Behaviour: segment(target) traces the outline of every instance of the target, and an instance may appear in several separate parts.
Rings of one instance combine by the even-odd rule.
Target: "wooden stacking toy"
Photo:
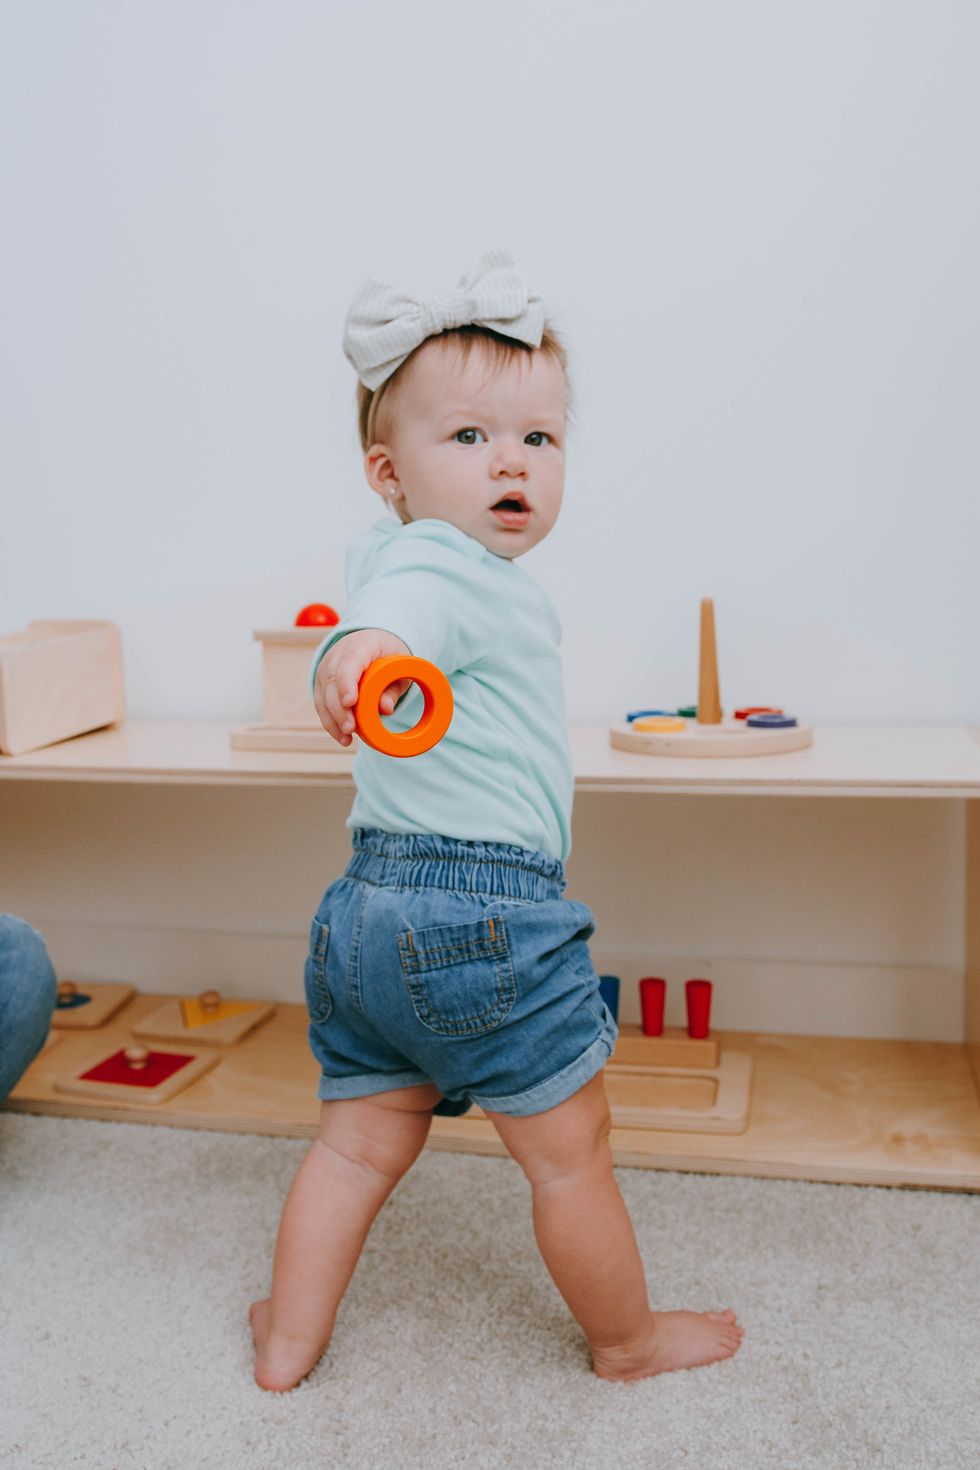
[[[776,708],[756,706],[737,709],[733,718],[724,719],[720,697],[713,600],[706,598],[701,600],[701,626],[698,705],[673,711],[644,709],[628,716],[626,722],[610,726],[610,744],[615,748],[643,754],[690,757],[733,757],[776,754],[803,749],[813,744],[813,726]]]

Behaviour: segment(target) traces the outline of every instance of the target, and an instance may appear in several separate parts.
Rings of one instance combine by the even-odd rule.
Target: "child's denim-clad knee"
[[[353,1098],[433,1081],[443,1095],[436,1113],[457,1115],[475,1102],[488,1110],[517,1115],[537,1114],[564,1101],[600,1071],[616,1044],[617,1026],[601,998],[587,943],[595,923],[588,906],[563,898],[564,868],[559,859],[521,847],[361,828],[353,831],[353,855],[344,875],[328,887],[313,922],[305,973],[311,1047],[323,1072],[317,1094],[323,1100]]]
[[[24,920],[14,915],[3,913],[0,917],[0,1101],[6,1098],[43,1045],[49,1029],[57,994],[56,978],[43,937]]]

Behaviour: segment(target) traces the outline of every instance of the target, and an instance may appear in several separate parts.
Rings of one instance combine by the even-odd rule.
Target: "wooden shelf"
[[[570,733],[577,791],[666,792],[808,796],[858,796],[971,798],[980,796],[980,732],[967,725],[817,726],[812,748],[777,755],[712,760],[646,756],[612,749],[607,726],[573,726]],[[19,756],[0,756],[0,778],[226,785],[284,785],[352,787],[352,753],[233,751],[229,743],[234,724],[221,722],[132,721]]]
[[[980,1112],[968,1058],[980,1083],[980,726],[925,725],[817,726],[811,748],[779,755],[711,760],[645,756],[611,748],[606,725],[572,727],[571,740],[576,792],[963,800],[965,811],[965,1045],[728,1033],[732,1046],[752,1055],[754,1075],[749,1129],[739,1136],[614,1129],[614,1153],[621,1164],[842,1181],[980,1189]],[[0,757],[0,781],[61,782],[352,789],[352,753],[232,751],[230,722],[131,722],[16,757]],[[311,1136],[316,1117],[314,1065],[306,1047],[304,1008],[283,1006],[274,1019],[164,1108],[66,1106],[47,1080],[78,1052],[82,1039],[71,1035],[34,1064],[9,1106],[225,1130]],[[498,1154],[496,1136],[486,1119],[436,1119],[431,1146]]]
[[[964,1046],[948,1043],[904,1042],[718,1032],[718,1041],[753,1057],[754,1073],[748,1129],[739,1135],[685,1133],[614,1127],[611,1144],[618,1165],[839,1182],[980,1191],[980,1113]],[[37,1058],[5,1104],[11,1110],[297,1138],[313,1137],[318,1116],[317,1069],[306,1043],[307,1015],[302,1005],[280,1004],[273,1018],[221,1056],[220,1064],[163,1105],[72,1099],[54,1090],[54,1077],[78,1070],[130,1041],[132,1025],[168,998],[142,993],[106,1026],[95,1032],[61,1031],[57,1044]],[[435,1118],[428,1146],[445,1150],[501,1155],[505,1152],[486,1118]]]

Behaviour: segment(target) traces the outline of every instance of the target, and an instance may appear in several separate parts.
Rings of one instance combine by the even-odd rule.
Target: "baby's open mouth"
[[[530,509],[523,495],[504,495],[490,510],[507,526],[525,525],[530,516]]]

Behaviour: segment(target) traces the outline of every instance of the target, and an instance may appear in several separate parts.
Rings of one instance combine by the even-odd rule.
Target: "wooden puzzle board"
[[[854,1183],[910,1185],[980,1191],[980,1115],[966,1047],[955,1043],[890,1041],[721,1031],[714,1034],[723,1047],[750,1055],[753,1065],[752,1101],[747,1129],[738,1135],[614,1127],[611,1142],[618,1165]],[[67,1115],[307,1139],[315,1136],[319,1107],[316,1097],[317,1069],[306,1043],[307,1017],[303,1005],[280,1004],[271,1020],[220,1057],[220,1063],[168,1102],[157,1105],[69,1098],[55,1090],[52,1081],[88,1053],[92,1037],[67,1032],[49,1055],[39,1054],[5,1104],[12,1111]],[[429,1147],[496,1156],[505,1153],[489,1120],[470,1115],[433,1120]],[[131,1039],[128,1024],[158,1008],[166,996],[138,995],[121,1018],[105,1027],[106,1053]]]
[[[186,1026],[180,998],[172,998],[132,1026],[133,1034],[143,1040],[178,1043],[182,1045],[224,1047],[236,1044],[271,1016],[276,1008],[274,1004],[264,1002],[248,1003],[231,1002],[228,1007],[235,1014],[222,1014],[199,1025]]]
[[[607,1066],[607,1089],[614,1127],[668,1129],[675,1131],[740,1134],[746,1130],[750,1111],[752,1060],[747,1053],[724,1047],[717,1068],[658,1068],[654,1071],[641,1068],[620,1069],[611,1063]]]
[[[104,1044],[97,1033],[92,1036],[89,1055],[54,1079],[55,1090],[73,1097],[114,1100],[125,1105],[137,1098],[143,1107],[154,1107],[171,1099],[218,1062],[217,1052],[199,1052],[187,1048],[149,1049],[148,1067],[156,1059],[174,1064],[174,1070],[168,1070],[151,1086],[145,1085],[139,1072],[134,1072],[133,1084],[88,1076],[89,1070],[121,1072],[118,1062],[122,1047]]]
[[[111,982],[77,982],[78,994],[91,996],[90,1000],[84,1005],[55,1009],[51,1024],[55,1030],[91,1030],[102,1026],[121,1009],[136,993],[133,985]]]
[[[753,1061],[746,1053],[724,1048],[717,1068],[693,1067],[619,1067],[611,1060],[605,1069],[606,1089],[614,1128],[679,1131],[695,1133],[743,1133],[748,1124]],[[487,1115],[475,1105],[465,1117],[483,1119]]]
[[[677,1067],[705,1069],[718,1068],[720,1049],[715,1034],[703,1039],[692,1039],[683,1026],[665,1026],[660,1036],[646,1036],[638,1024],[620,1023],[616,1046],[609,1065],[618,1068],[644,1069]]]

